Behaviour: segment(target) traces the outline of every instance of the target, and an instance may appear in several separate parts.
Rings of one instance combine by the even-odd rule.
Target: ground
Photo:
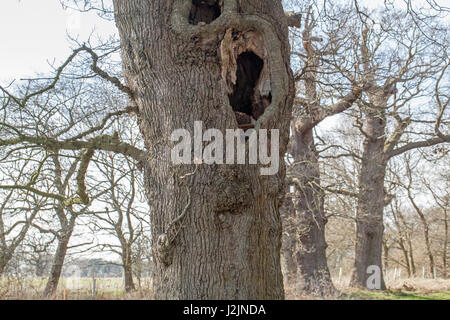
[[[450,279],[435,279],[437,280],[430,279],[414,278],[402,279],[394,281],[388,281],[387,284],[388,289],[385,291],[368,291],[351,289],[347,285],[350,279],[344,277],[341,282],[334,279],[335,284],[341,295],[334,297],[330,297],[330,299],[347,300],[450,300]],[[293,288],[286,287],[286,291],[287,299],[304,299],[309,300],[318,298],[310,296],[303,296],[300,294],[295,294]]]
[[[341,294],[330,299],[347,300],[450,300],[450,280],[436,279],[438,280],[426,279],[402,279],[388,283],[388,290],[384,291],[374,291],[352,290],[345,286],[346,281],[339,282],[335,281]],[[151,279],[142,279],[140,284],[136,281],[137,290],[131,294],[126,294],[123,289],[123,280],[120,278],[100,278],[96,280],[96,287],[94,299],[103,300],[107,299],[120,300],[143,300],[152,299]],[[15,278],[0,278],[0,300],[11,299],[29,300],[30,299],[41,299],[40,294],[44,289],[46,278],[19,279]],[[67,278],[62,280],[58,288],[58,292],[54,299],[59,300],[89,300],[93,299],[92,290],[92,278],[81,278],[79,279]],[[297,294],[293,294],[292,288],[286,288],[286,299],[301,299],[310,300],[318,298],[310,296],[302,296]]]
[[[349,293],[349,299],[374,300],[450,300],[450,291],[436,292],[414,292],[399,290],[389,290],[387,291],[379,292],[361,291],[357,292]]]

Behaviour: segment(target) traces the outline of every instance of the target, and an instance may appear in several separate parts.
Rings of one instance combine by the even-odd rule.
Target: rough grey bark
[[[120,236],[119,239],[121,243],[122,253],[121,251],[122,265],[124,278],[125,292],[131,292],[135,290],[136,290],[133,279],[133,266],[131,246],[128,242],[127,244],[125,237],[123,237],[123,233],[121,232],[117,234]]]
[[[384,112],[389,96],[382,88],[372,88],[368,94],[371,105],[367,110],[364,131],[365,136],[359,181],[359,190],[357,207],[355,261],[350,284],[356,287],[366,287],[368,278],[370,275],[367,271],[369,266],[377,266],[380,268],[381,286],[379,289],[383,290],[386,288],[383,276],[382,265],[382,256],[383,234],[384,229],[383,220],[383,212],[385,204],[385,200],[384,181],[387,163],[387,159],[384,152],[385,144],[385,140],[386,117]]]
[[[298,132],[294,126],[291,140],[292,146],[292,153],[295,163],[296,189],[293,199],[293,204],[292,208],[288,214],[294,216],[284,221],[293,223],[295,227],[294,236],[297,240],[290,252],[286,251],[285,258],[294,260],[294,273],[295,277],[291,283],[298,284],[297,289],[306,294],[312,294],[322,296],[334,294],[336,291],[332,282],[327,263],[326,251],[327,245],[325,239],[325,227],[327,220],[324,211],[324,194],[320,187],[320,173],[317,153],[315,147],[312,129],[302,132]],[[293,257],[288,257],[291,253]]]
[[[69,242],[72,234],[73,228],[72,230],[68,230],[68,232],[62,236],[59,237],[56,251],[53,258],[51,270],[43,294],[46,297],[51,297],[55,295],[61,275],[64,262],[67,252]]]
[[[141,0],[122,1],[114,0],[115,18],[121,38],[124,74],[139,111],[140,126],[148,151],[145,163],[145,182],[148,200],[152,207],[151,219],[154,255],[153,280],[155,299],[282,299],[284,294],[280,264],[281,226],[279,210],[285,172],[283,160],[279,173],[273,176],[260,176],[260,165],[188,165],[176,166],[170,162],[170,152],[174,144],[169,139],[174,129],[187,129],[193,137],[193,121],[203,121],[204,129],[215,128],[224,132],[228,128],[234,129],[238,126],[235,115],[229,101],[230,80],[236,73],[236,51],[251,51],[263,61],[267,75],[262,70],[259,82],[270,79],[269,106],[265,106],[265,113],[257,119],[256,128],[280,129],[280,157],[284,155],[288,140],[290,115],[294,91],[290,62],[286,19],[280,2],[269,0],[220,1],[222,14],[213,21],[207,17],[190,17],[193,1]]]
[[[0,275],[1,277],[4,273],[6,269],[8,263],[11,259],[12,257],[13,256],[2,252],[2,254],[0,256]]]
[[[52,233],[56,236],[57,242],[57,247],[53,259],[50,273],[45,287],[43,293],[44,297],[51,297],[55,295],[61,275],[70,240],[75,227],[78,215],[73,211],[71,207],[65,207],[60,201],[55,208],[55,212],[60,228],[58,231],[52,231],[40,228],[38,225],[33,225],[42,232],[48,233]],[[51,157],[55,166],[53,171],[54,177],[54,184],[60,195],[65,196],[65,191],[67,186],[63,183],[61,164],[57,153]],[[74,171],[72,168],[66,176],[65,183],[72,175]],[[70,213],[67,217],[66,212]]]
[[[133,266],[131,252],[131,248],[128,247],[123,250],[122,255],[122,264],[124,272],[124,281],[125,291],[127,292],[131,292],[135,290],[135,286],[133,280],[133,275],[132,268]]]
[[[383,223],[383,213],[387,197],[384,188],[384,182],[387,165],[389,159],[414,149],[428,147],[445,142],[448,136],[413,142],[397,148],[397,144],[410,123],[409,118],[404,119],[398,118],[398,126],[390,137],[386,139],[386,114],[388,100],[395,94],[395,80],[388,79],[383,86],[378,86],[369,74],[370,87],[367,91],[368,102],[364,109],[365,115],[365,123],[360,129],[365,137],[359,177],[359,188],[356,218],[356,234],[355,261],[350,284],[355,287],[366,287],[369,275],[367,271],[369,266],[378,266],[381,271],[381,290],[386,289],[382,269],[382,245],[384,228]],[[410,250],[411,255],[412,259],[412,250]]]
[[[409,117],[402,118],[398,110],[400,102],[415,97],[414,90],[421,92],[426,89],[421,86],[422,80],[432,78],[436,73],[441,75],[436,84],[436,91],[439,91],[439,81],[449,64],[445,65],[446,61],[442,61],[437,64],[423,64],[423,55],[417,55],[416,48],[423,47],[432,50],[424,55],[438,57],[435,52],[441,51],[439,41],[426,37],[412,40],[408,39],[410,43],[409,55],[402,59],[401,67],[396,69],[394,61],[399,61],[397,56],[390,57],[389,49],[381,55],[379,49],[383,47],[384,37],[374,32],[372,22],[361,18],[363,24],[358,51],[360,58],[362,75],[369,87],[367,91],[368,101],[363,103],[361,109],[365,115],[364,126],[358,122],[361,132],[365,137],[359,180],[359,190],[356,223],[357,230],[354,268],[350,285],[366,288],[368,276],[367,271],[368,266],[378,266],[382,272],[381,260],[382,252],[383,220],[383,211],[385,204],[384,180],[386,168],[389,159],[414,149],[432,146],[449,140],[439,129],[442,116],[437,117],[435,125],[436,137],[421,141],[412,142],[398,146],[404,133],[413,120]],[[397,123],[392,134],[387,138],[388,133],[385,129],[387,116],[394,118]],[[394,33],[391,39],[403,44],[403,35],[399,33]],[[414,30],[418,26],[415,22],[410,24],[407,19],[406,29]],[[381,271],[381,289],[385,288],[383,276]],[[392,96],[395,100],[391,105],[387,103]],[[441,115],[446,106],[440,105]],[[439,93],[435,93],[439,104]],[[396,21],[397,17],[393,16],[391,21]],[[383,59],[378,58],[383,55]]]
[[[289,171],[288,175],[289,181],[295,185],[295,192],[291,197],[292,201],[286,201],[283,211],[283,257],[286,270],[287,282],[303,294],[323,296],[333,295],[337,292],[332,282],[327,262],[326,251],[325,228],[327,221],[324,209],[324,194],[320,184],[320,167],[313,134],[314,127],[328,117],[342,112],[350,108],[361,95],[363,88],[355,85],[351,91],[336,104],[329,106],[322,106],[317,91],[317,80],[320,70],[319,51],[314,49],[312,31],[314,24],[314,20],[309,13],[305,21],[305,29],[302,34],[303,46],[306,52],[305,72],[300,80],[304,82],[305,88],[305,99],[300,99],[291,125],[291,139],[289,151],[293,158],[294,162]]]

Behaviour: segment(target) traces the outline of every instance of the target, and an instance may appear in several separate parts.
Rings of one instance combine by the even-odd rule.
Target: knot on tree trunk
[[[231,169],[225,168],[223,169],[219,169],[219,174],[213,184],[213,189],[217,196],[216,199],[216,207],[215,211],[218,213],[223,212],[234,212],[241,210],[249,205],[251,200],[253,197],[250,184],[245,178],[240,176],[238,171]]]

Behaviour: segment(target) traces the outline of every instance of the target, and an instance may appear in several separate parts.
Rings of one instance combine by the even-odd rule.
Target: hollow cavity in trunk
[[[194,25],[196,25],[199,23],[204,23],[208,24],[218,18],[221,14],[221,7],[218,0],[192,0],[192,6],[191,11],[189,17],[189,22]]]
[[[230,103],[235,113],[238,124],[242,127],[252,127],[258,118],[263,114],[265,109],[271,103],[271,94],[267,97],[259,97],[255,89],[257,85],[264,67],[264,61],[256,54],[250,51],[245,51],[237,57],[236,83],[233,88],[233,92],[229,96]]]

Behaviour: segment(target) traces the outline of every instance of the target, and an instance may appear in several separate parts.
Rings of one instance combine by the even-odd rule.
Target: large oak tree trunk
[[[133,266],[131,254],[131,248],[129,248],[125,247],[122,258],[122,261],[124,273],[124,284],[125,290],[127,293],[131,292],[135,290],[135,287],[133,279]]]
[[[285,205],[283,217],[283,255],[286,268],[287,280],[291,286],[294,285],[302,294],[324,296],[333,295],[337,292],[333,285],[328,267],[326,253],[325,228],[327,221],[324,210],[324,194],[320,184],[320,168],[313,133],[315,126],[328,117],[346,111],[361,96],[363,88],[358,85],[354,84],[351,91],[335,104],[327,106],[321,104],[317,86],[319,82],[320,68],[321,63],[319,57],[322,53],[314,48],[312,32],[314,25],[313,18],[308,14],[305,22],[305,29],[302,33],[302,42],[307,55],[303,74],[301,78],[305,87],[305,99],[299,99],[299,108],[295,110],[291,128],[292,135],[290,153],[295,160],[289,171],[289,182],[295,186],[295,192],[291,198],[294,201],[285,201]]]
[[[383,220],[383,214],[385,203],[384,181],[387,162],[384,151],[385,143],[385,134],[386,120],[384,114],[384,107],[388,99],[383,95],[379,93],[377,94],[368,95],[373,105],[373,109],[367,111],[365,128],[366,138],[364,142],[364,147],[359,180],[359,193],[357,209],[355,261],[351,281],[351,285],[357,287],[366,287],[368,278],[373,274],[369,272],[369,266],[375,266],[379,267],[380,285],[380,289],[384,290],[385,286],[382,268],[382,256],[383,234],[384,229]]]
[[[58,240],[57,248],[54,256],[51,269],[50,274],[45,287],[43,294],[46,297],[51,297],[55,295],[61,275],[64,262],[67,252],[68,246],[73,229],[66,234],[60,237]]]
[[[8,253],[10,252],[6,252],[5,254],[0,254],[0,278],[3,275],[6,270],[6,268],[8,264],[11,259],[12,256]]]
[[[285,172],[284,161],[281,160],[278,174],[271,176],[260,176],[260,165],[175,165],[169,160],[174,143],[169,139],[175,129],[186,129],[194,136],[194,121],[203,121],[203,129],[216,128],[225,133],[225,129],[238,127],[234,111],[248,113],[248,99],[239,100],[235,90],[242,87],[248,89],[256,83],[263,84],[259,89],[266,101],[264,114],[253,112],[257,128],[280,129],[280,157],[284,155],[289,136],[289,121],[294,92],[290,63],[287,26],[280,1],[262,0],[220,1],[221,15],[217,18],[217,5],[212,13],[207,6],[194,11],[192,1],[144,0],[114,0],[115,17],[121,38],[124,74],[128,85],[134,93],[134,100],[139,110],[140,127],[148,150],[148,156],[145,165],[145,183],[149,202],[152,208],[151,218],[154,254],[153,280],[155,299],[283,299],[284,293],[280,263],[281,225],[279,210]],[[235,75],[239,76],[237,86],[229,85]],[[256,107],[255,97],[251,97],[252,109]],[[233,109],[230,105],[229,94],[233,99]],[[245,76],[254,81],[244,81]],[[239,56],[246,51],[253,52]]]
[[[291,152],[295,160],[294,170],[297,181],[293,201],[293,206],[285,211],[287,216],[284,220],[291,230],[284,230],[284,235],[283,245],[287,248],[283,255],[289,273],[288,281],[304,294],[324,296],[335,294],[336,290],[333,285],[327,263],[326,252],[327,245],[325,239],[325,226],[327,222],[324,212],[324,195],[320,187],[320,171],[317,153],[315,147],[312,129],[299,132],[293,124],[292,129],[293,135]],[[289,241],[292,236],[295,240]]]
[[[125,291],[128,293],[134,291],[135,291],[135,286],[133,280],[132,272],[132,268],[131,265],[127,265],[129,264],[123,266],[124,272],[124,281]]]

